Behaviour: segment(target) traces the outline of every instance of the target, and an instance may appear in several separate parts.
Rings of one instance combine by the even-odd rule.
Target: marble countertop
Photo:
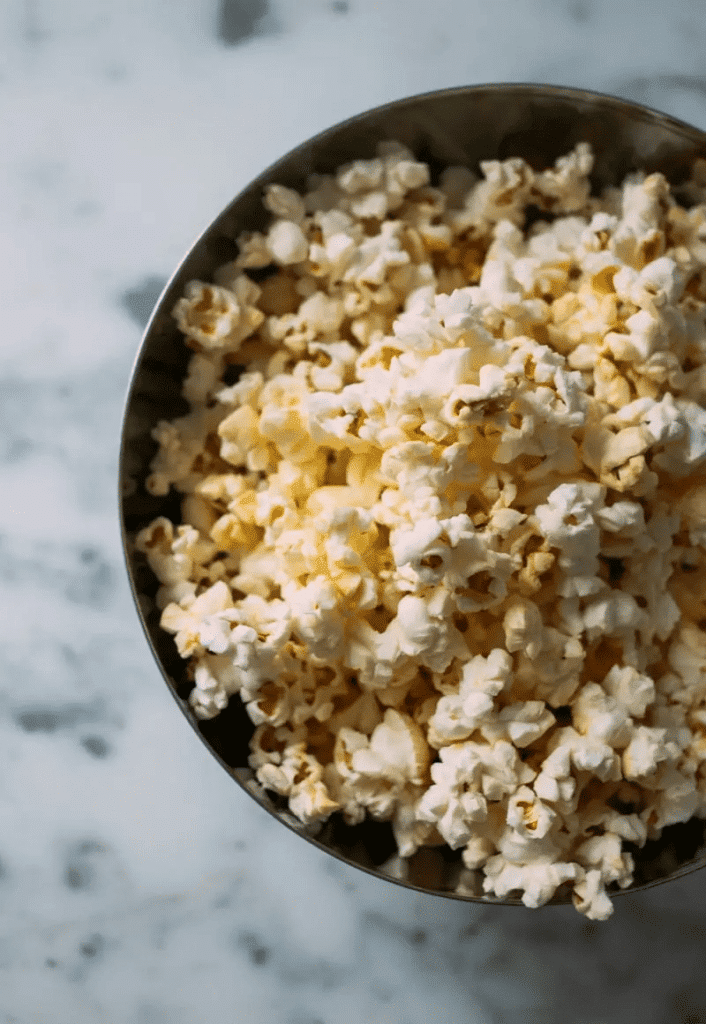
[[[493,81],[539,81],[592,88],[637,99],[706,128],[706,14],[701,0],[641,1],[588,0],[198,0],[4,0],[0,10],[0,230],[2,337],[0,348],[0,750],[0,1023],[5,1024],[433,1024],[695,1024],[706,1021],[706,879],[702,874],[619,900],[610,922],[592,925],[570,908],[492,908],[418,895],[347,868],[282,828],[234,785],[177,712],[142,636],[123,568],[116,508],[117,455],[123,399],[141,332],[161,287],[191,241],[240,188],[280,154],[326,126],[381,102],[438,87]]]

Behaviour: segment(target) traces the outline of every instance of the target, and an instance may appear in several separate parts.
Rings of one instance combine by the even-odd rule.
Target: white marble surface
[[[0,666],[0,1024],[444,1024],[698,1024],[706,1021],[706,879],[702,875],[619,900],[609,923],[591,926],[572,909],[485,908],[420,896],[346,868],[279,826],[240,791],[201,745],[174,706],[144,640],[130,597],[122,562],[116,512],[116,467],[122,402],[142,326],[162,284],[196,234],[254,174],[286,150],[329,124],[386,100],[437,87],[504,80],[578,85],[637,98],[706,128],[706,12],[702,1],[632,0],[124,0],[4,0],[0,6],[0,307]]]

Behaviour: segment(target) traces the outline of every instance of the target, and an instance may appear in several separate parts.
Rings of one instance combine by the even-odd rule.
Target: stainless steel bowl
[[[580,90],[529,84],[501,84],[465,87],[424,94],[387,104],[334,126],[299,146],[266,170],[225,208],[192,246],[166,286],[149,321],[134,366],[126,401],[120,459],[120,508],[126,565],[137,609],[150,646],[173,697],[201,739],[223,767],[249,795],[284,824],[321,849],[369,873],[422,892],[473,901],[519,905],[520,899],[487,897],[482,894],[482,874],[464,870],[459,853],[444,847],[422,849],[407,861],[399,858],[389,824],[369,821],[351,828],[336,814],[319,829],[307,828],[287,810],[286,800],[262,790],[248,766],[248,742],[254,728],[238,698],[214,720],[198,721],[186,701],[192,686],[171,637],[161,630],[154,600],[158,584],[133,543],[137,532],[159,514],[181,522],[179,497],[153,498],[143,486],[156,446],[149,433],[159,420],[183,414],[188,407],[179,394],[189,353],[170,313],[190,279],[210,280],[216,268],[236,256],[235,237],[243,230],[263,229],[267,216],[261,203],[264,184],[275,181],[300,190],[311,172],[330,172],[348,160],[373,157],[379,140],[395,139],[407,145],[435,171],[451,164],[477,165],[480,160],[521,155],[535,167],[547,166],[583,139],[591,143],[596,157],[592,181],[596,188],[619,183],[631,169],[661,170],[674,185],[686,177],[694,157],[706,155],[706,133],[654,110],[614,97]],[[627,893],[679,877],[706,865],[706,822],[697,819],[664,829],[662,838],[632,851],[636,861],[635,880]],[[551,903],[568,903],[569,892],[559,889]]]

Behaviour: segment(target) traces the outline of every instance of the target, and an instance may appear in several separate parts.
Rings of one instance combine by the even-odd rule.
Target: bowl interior
[[[125,407],[120,462],[121,516],[126,565],[144,631],[169,688],[190,723],[222,765],[253,798],[285,824],[326,851],[363,870],[425,892],[485,902],[519,904],[519,898],[483,897],[480,873],[464,870],[459,854],[444,848],[424,848],[408,860],[399,859],[389,823],[367,821],[351,828],[336,815],[320,828],[307,828],[287,810],[286,800],[263,790],[247,765],[248,743],[254,728],[238,698],[214,720],[198,721],[186,701],[191,685],[171,637],[159,629],[159,613],[154,603],[158,583],[134,545],[135,534],[159,514],[180,523],[180,497],[153,498],[142,485],[157,447],[150,434],[157,421],[172,419],[188,410],[180,392],[189,354],[170,312],[191,279],[210,280],[216,268],[237,255],[236,236],[243,230],[262,229],[268,216],[261,203],[263,185],[275,181],[302,190],[310,172],[330,172],[348,160],[373,157],[379,140],[395,139],[407,145],[437,173],[447,165],[460,164],[475,168],[480,160],[521,156],[537,169],[549,165],[580,141],[591,142],[596,158],[592,181],[596,188],[619,183],[631,169],[661,170],[675,186],[687,176],[695,156],[706,156],[706,134],[660,113],[614,97],[555,87],[513,84],[462,88],[417,96],[380,107],[327,130],[283,157],[241,192],[199,237],[167,284],[147,326],[134,367]],[[706,866],[706,822],[698,820],[666,828],[661,839],[633,852],[636,863],[635,881],[628,891],[646,887]],[[559,890],[552,903],[567,902],[568,894]]]

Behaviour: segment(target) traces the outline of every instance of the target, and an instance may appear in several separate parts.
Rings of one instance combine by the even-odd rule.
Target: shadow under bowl
[[[324,851],[373,875],[425,893],[493,904],[522,905],[518,895],[501,899],[482,894],[482,873],[465,870],[459,853],[444,847],[423,848],[408,860],[400,859],[389,823],[368,820],[356,826],[346,826],[338,813],[317,829],[305,826],[288,811],[286,799],[262,789],[248,766],[249,740],[255,729],[237,697],[216,719],[199,721],[186,701],[192,685],[171,636],[161,630],[154,598],[159,585],[134,543],[137,532],[160,514],[180,523],[180,496],[173,493],[162,499],[151,496],[143,487],[157,446],[150,433],[159,420],[169,420],[188,411],[180,391],[190,353],[170,313],[191,279],[211,280],[215,269],[238,255],[235,239],[242,230],[263,230],[269,217],[262,205],[263,186],[273,181],[303,191],[309,173],[329,173],[348,160],[374,157],[378,141],[393,139],[405,144],[437,174],[445,166],[462,164],[475,169],[481,160],[521,156],[537,169],[546,167],[581,141],[590,142],[596,158],[591,178],[594,189],[620,183],[631,170],[662,171],[675,187],[688,176],[695,157],[706,157],[706,133],[656,111],[616,97],[574,89],[530,84],[498,84],[457,88],[410,97],[369,111],[328,129],[293,150],[261,174],[228,205],[194,243],[162,292],[147,327],[135,362],[126,400],[120,454],[120,512],[126,565],[135,602],[147,639],[172,695],[198,735],[220,763],[249,795],[282,823]],[[706,865],[706,821],[695,819],[665,828],[661,838],[639,849],[628,846],[636,862],[635,880],[626,893],[683,876]],[[569,891],[562,887],[551,903],[569,903]]]

